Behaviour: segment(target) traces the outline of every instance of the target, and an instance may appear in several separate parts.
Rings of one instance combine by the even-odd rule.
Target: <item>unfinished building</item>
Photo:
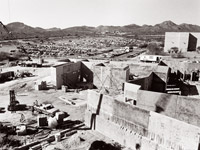
[[[98,64],[93,68],[94,78],[93,82],[96,87],[100,89],[106,88],[110,89],[121,90],[122,88],[123,83],[128,81],[129,79],[129,68],[128,66],[122,67],[118,67],[111,65],[102,64]]]
[[[168,60],[164,60],[164,63],[171,68],[171,71],[169,83],[171,84],[171,83],[175,85],[176,83],[176,88],[180,88],[181,94],[182,95],[186,96],[189,95],[199,95],[200,91],[200,85],[195,83],[199,81],[200,73],[200,65],[199,61],[190,61],[186,60],[182,61],[178,61],[176,60],[170,59]]]
[[[170,52],[169,50],[172,48],[178,48],[179,51],[183,52],[196,51],[196,49],[199,45],[200,47],[200,33],[190,32],[166,32],[165,34],[165,38],[164,51],[166,52]]]
[[[78,83],[93,83],[93,74],[91,70],[85,65],[81,62],[75,62],[77,63],[70,62],[66,62],[68,63],[61,63],[57,65],[52,66],[51,69],[51,79],[52,84],[56,86],[57,89],[60,89],[62,85],[68,86],[68,88],[76,88]]]
[[[134,149],[140,148],[142,150],[156,150],[168,150],[172,149],[183,150],[198,150],[199,146],[200,128],[172,118],[150,111],[137,107],[121,101],[116,100],[109,96],[105,95],[92,91],[88,91],[87,106],[85,117],[85,124],[92,129],[95,130],[127,147]]]
[[[146,90],[160,92],[164,92],[162,93],[166,92],[167,83],[170,71],[170,68],[166,66],[157,66],[153,71],[152,73],[151,71],[147,77],[139,78],[131,81],[129,82],[137,85],[140,85],[141,87],[141,89]]]

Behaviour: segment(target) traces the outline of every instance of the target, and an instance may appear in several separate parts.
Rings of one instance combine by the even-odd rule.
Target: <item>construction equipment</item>
[[[10,95],[10,104],[8,106],[8,111],[13,111],[22,110],[26,110],[26,107],[28,107],[24,104],[20,104],[19,101],[16,100],[16,98],[14,90],[11,90],[9,91]]]
[[[60,110],[56,108],[51,104],[42,104],[40,105],[35,105],[33,106],[35,111],[39,112],[40,113],[41,113],[54,117],[56,112],[59,112]]]

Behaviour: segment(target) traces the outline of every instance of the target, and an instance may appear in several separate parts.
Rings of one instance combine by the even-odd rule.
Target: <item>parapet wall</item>
[[[150,91],[138,90],[137,101],[137,106],[144,109],[151,111],[159,111],[159,113],[166,115],[170,117],[175,118],[181,121],[200,127],[200,100],[195,98],[183,96],[174,95],[162,93],[152,92]]]
[[[135,145],[140,144],[142,150],[164,150],[168,149],[181,150],[198,150],[200,130],[199,128],[194,126],[169,117],[142,109],[121,101],[118,101],[109,96],[100,94],[94,91],[88,90],[88,100],[87,107],[85,115],[85,124],[92,129],[94,129],[125,146],[130,147],[135,150]]]
[[[114,118],[118,118],[139,125],[144,128],[147,128],[148,124],[149,111],[144,110],[137,107],[135,107],[132,105],[127,105],[126,103],[119,101],[115,100],[111,97],[110,96],[101,94],[91,90],[89,90],[88,95],[88,108],[92,113],[101,114],[105,114],[110,116]]]

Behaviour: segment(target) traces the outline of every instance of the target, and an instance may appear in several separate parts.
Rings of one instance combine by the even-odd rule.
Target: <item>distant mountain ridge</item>
[[[11,33],[13,38],[21,38],[42,37],[62,36],[73,35],[79,35],[85,34],[83,35],[98,34],[103,34],[107,33],[118,34],[130,34],[135,35],[133,34],[142,35],[150,35],[163,34],[166,32],[200,32],[200,26],[196,25],[188,24],[185,23],[178,25],[171,21],[165,21],[161,23],[153,26],[151,25],[144,25],[140,26],[135,24],[133,24],[122,26],[105,26],[101,25],[97,27],[83,26],[78,26],[62,29],[54,27],[55,28],[45,29],[38,27],[35,28],[20,22],[14,22],[7,25],[6,26]],[[11,37],[4,30],[0,25],[0,39],[5,39]]]

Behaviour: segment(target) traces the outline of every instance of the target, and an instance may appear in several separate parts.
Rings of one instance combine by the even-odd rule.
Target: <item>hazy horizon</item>
[[[70,27],[79,26],[87,26],[96,27],[101,25],[118,26],[122,26],[132,24],[140,25],[141,26],[145,24],[148,25],[154,25],[169,20],[177,24],[187,23],[188,24],[200,25],[200,0],[56,0],[58,1],[52,0],[1,0],[0,9],[0,19],[4,24],[8,24],[14,22],[21,22],[27,25],[34,27],[39,27],[47,29],[56,27],[61,29]]]

